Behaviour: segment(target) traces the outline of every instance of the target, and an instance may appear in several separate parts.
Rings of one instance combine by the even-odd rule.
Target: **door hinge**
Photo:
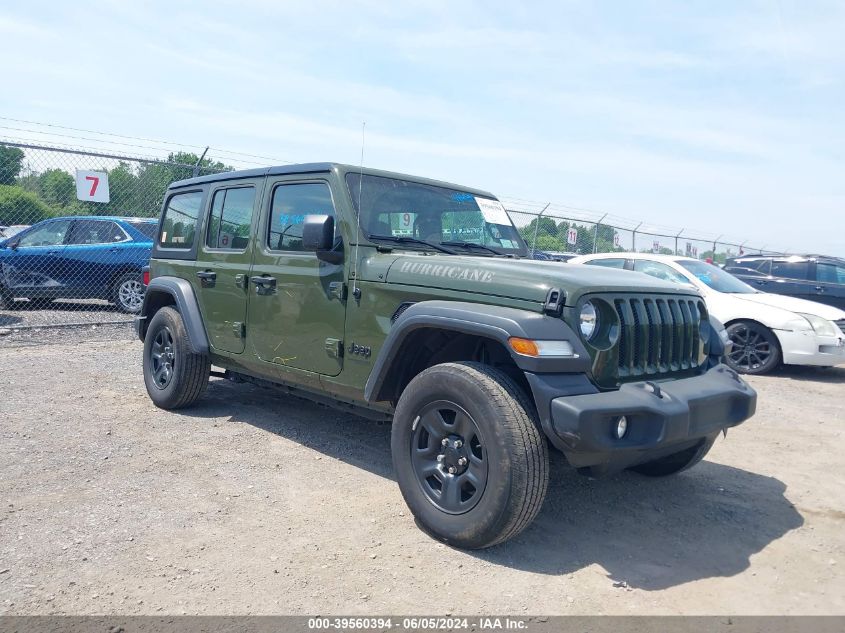
[[[329,296],[336,298],[342,301],[346,300],[347,296],[347,285],[343,282],[331,282],[329,285]]]
[[[335,338],[327,338],[325,341],[325,348],[326,352],[330,357],[337,358],[341,358],[343,354],[343,341],[339,339]]]
[[[234,280],[236,287],[243,289],[247,289],[248,285],[248,276],[245,274],[236,274]]]
[[[242,322],[234,322],[232,327],[234,335],[238,338],[245,338],[245,324]]]

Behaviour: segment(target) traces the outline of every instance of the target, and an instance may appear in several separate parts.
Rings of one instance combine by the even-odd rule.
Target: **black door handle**
[[[201,271],[196,273],[198,278],[204,281],[216,281],[216,272],[210,271]]]
[[[276,284],[276,279],[269,276],[264,275],[260,276],[254,276],[250,277],[250,281],[256,285],[256,290],[258,294],[270,294],[275,290]]]

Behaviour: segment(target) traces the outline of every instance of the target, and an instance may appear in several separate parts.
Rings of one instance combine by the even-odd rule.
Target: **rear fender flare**
[[[188,281],[177,277],[163,276],[152,279],[146,289],[141,312],[137,318],[139,323],[138,333],[143,342],[150,321],[161,304],[160,299],[162,295],[171,297],[185,324],[191,348],[194,353],[206,355],[209,351],[209,343],[196,296],[192,287]]]

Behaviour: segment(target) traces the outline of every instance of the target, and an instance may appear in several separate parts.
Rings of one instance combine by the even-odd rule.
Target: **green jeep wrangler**
[[[752,416],[757,394],[721,361],[728,338],[696,292],[637,273],[527,259],[526,245],[500,202],[489,193],[431,180],[337,164],[306,164],[218,174],[176,182],[168,189],[150,264],[150,279],[136,327],[144,346],[143,371],[148,394],[157,406],[171,410],[193,404],[205,390],[213,364],[233,380],[280,385],[289,392],[383,420],[392,420],[391,454],[400,491],[419,523],[435,537],[460,547],[481,548],[501,543],[522,531],[539,512],[548,486],[548,442],[581,472],[595,476],[627,468],[653,477],[674,474],[700,462],[720,433]]]

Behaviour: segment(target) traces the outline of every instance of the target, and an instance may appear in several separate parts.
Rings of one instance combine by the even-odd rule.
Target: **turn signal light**
[[[569,341],[559,340],[534,340],[515,337],[511,337],[508,341],[511,348],[516,353],[527,356],[538,357],[574,357],[575,353],[572,345]]]

